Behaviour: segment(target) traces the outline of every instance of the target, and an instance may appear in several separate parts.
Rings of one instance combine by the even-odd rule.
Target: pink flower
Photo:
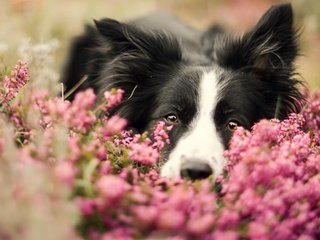
[[[269,230],[266,226],[261,223],[256,222],[252,222],[249,224],[248,235],[251,239],[266,239],[268,235]]]
[[[110,162],[111,161],[104,161],[102,162],[101,162],[99,170],[99,174],[100,176],[110,174],[112,169]]]
[[[215,239],[220,240],[220,239],[227,240],[236,240],[240,239],[240,238],[237,232],[235,231],[228,230],[226,231],[216,230],[218,231],[215,231],[212,235],[207,237],[208,238],[203,238],[207,240]]]
[[[114,144],[117,146],[121,146],[128,147],[133,140],[134,139],[132,130],[125,130],[121,131],[117,136],[115,136],[114,140]]]
[[[130,185],[124,181],[124,180],[116,176],[108,175],[104,176],[102,176],[96,183],[96,187],[97,191],[101,194],[102,197],[110,201],[114,201],[119,199],[130,189]]]
[[[81,212],[84,216],[88,216],[93,214],[95,209],[96,209],[96,204],[94,199],[78,198],[77,197],[76,201],[79,208]]]
[[[305,123],[303,127],[304,129],[309,131],[312,133],[314,140],[315,143],[319,145],[320,141],[320,90],[317,90],[314,95],[310,97],[310,99],[308,103],[305,107],[303,112],[302,113],[305,120]]]
[[[144,165],[153,165],[157,163],[159,159],[160,156],[158,150],[155,149],[151,146],[147,144],[141,143],[132,143],[131,145],[130,143],[129,155],[128,157],[130,160],[138,162]]]
[[[92,110],[92,109],[95,104],[96,97],[92,89],[88,89],[84,91],[77,93],[72,103],[68,109],[64,114],[63,119],[68,125],[76,131],[79,131],[84,133],[88,131],[96,121],[96,117]]]
[[[166,240],[186,240],[186,238],[182,236],[173,236],[171,237],[172,236],[168,237],[167,236]],[[147,240],[152,240],[152,238],[151,238]]]
[[[61,181],[70,186],[73,186],[75,178],[76,170],[73,165],[69,162],[65,161],[61,161],[63,162],[58,163],[55,168],[55,176]]]
[[[69,125],[71,127],[76,131],[79,131],[84,133],[88,131],[93,124],[94,124],[96,120],[96,116],[92,112],[84,110],[84,109],[71,108],[69,112],[67,112],[66,117],[66,121]]]
[[[150,226],[150,225],[154,224],[154,223],[159,215],[160,209],[154,206],[134,206],[132,210],[133,213],[139,222],[139,224]]]
[[[155,128],[154,127],[153,136],[154,140],[153,147],[155,147],[160,151],[164,148],[165,144],[170,144],[170,141],[167,131],[170,131],[173,127],[173,125],[169,126],[166,126],[164,121],[159,121]]]
[[[131,231],[127,228],[117,228],[119,229],[115,229],[107,233],[103,234],[101,238],[98,239],[105,240],[130,240],[134,239],[132,237]]]
[[[121,89],[112,89],[111,91],[107,91],[104,93],[104,97],[107,102],[106,108],[109,109],[110,109],[118,105],[121,101],[123,97],[124,93],[125,92]]]
[[[222,211],[217,221],[217,225],[218,224],[220,229],[224,229],[233,228],[238,225],[240,218],[238,212],[232,210],[227,208],[228,209],[222,209]]]
[[[68,148],[70,153],[68,159],[70,162],[74,162],[78,161],[82,153],[81,151],[80,144],[80,140],[78,136],[70,136],[68,139]]]
[[[104,124],[102,128],[99,129],[100,133],[105,140],[109,137],[115,134],[117,134],[121,132],[127,124],[127,120],[120,117],[116,115],[115,115],[111,117],[111,118],[104,121]]]
[[[188,223],[187,226],[187,231],[194,235],[200,235],[205,234],[212,228],[215,218],[213,214],[209,212],[210,213],[207,213],[202,216],[195,218],[191,218]]]
[[[2,102],[0,102],[6,104],[9,103],[15,96],[15,95],[20,89],[23,86],[28,82],[30,78],[28,73],[27,64],[23,60],[19,60],[17,64],[11,72],[9,76],[5,76],[3,80],[4,82],[5,93],[1,94]]]
[[[179,230],[183,225],[185,221],[185,217],[183,213],[179,211],[175,210],[171,209],[173,210],[168,210],[162,211],[160,212],[157,221],[157,225],[159,228],[160,229],[166,231],[166,230],[175,231]]]
[[[78,109],[82,109],[87,110],[92,108],[95,104],[96,96],[92,88],[89,88],[85,90],[85,91],[77,93],[73,101],[73,106]]]

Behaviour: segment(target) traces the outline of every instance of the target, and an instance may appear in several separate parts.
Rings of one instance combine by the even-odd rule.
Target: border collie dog
[[[122,23],[111,19],[95,20],[95,26],[88,26],[84,34],[76,38],[72,45],[70,56],[63,79],[67,91],[71,89],[86,75],[87,79],[76,91],[91,87],[99,97],[103,92],[112,88],[122,88],[125,92],[124,101],[112,112],[128,119],[129,127],[139,132],[151,129],[159,120],[163,120],[169,125],[174,125],[169,134],[171,143],[167,148],[162,160],[161,175],[167,177],[188,177],[192,179],[200,179],[221,174],[226,163],[223,155],[234,130],[239,125],[249,130],[254,123],[263,118],[284,118],[291,112],[297,112],[301,109],[303,97],[298,90],[300,83],[296,76],[293,62],[298,54],[297,32],[293,24],[293,12],[290,4],[273,5],[261,18],[253,28],[241,36],[230,36],[222,28],[214,26],[205,31],[199,31],[186,26],[168,14],[158,13],[126,23]]]

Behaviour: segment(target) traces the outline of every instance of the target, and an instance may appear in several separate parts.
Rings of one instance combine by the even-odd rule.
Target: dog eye
[[[239,123],[235,120],[230,120],[227,125],[227,129],[231,131],[234,131],[239,125]]]
[[[170,125],[174,125],[179,123],[179,121],[178,117],[174,114],[168,114],[168,115],[164,117],[165,122]]]

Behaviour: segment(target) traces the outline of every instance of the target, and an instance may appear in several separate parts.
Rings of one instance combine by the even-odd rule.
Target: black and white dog
[[[238,125],[248,129],[261,118],[285,118],[289,112],[298,112],[301,108],[303,98],[297,89],[300,81],[295,78],[293,62],[298,54],[297,33],[293,25],[293,15],[290,3],[272,6],[262,17],[255,27],[240,37],[229,36],[218,26],[202,32],[188,27],[169,15],[163,14],[156,14],[127,23],[122,23],[109,19],[95,21],[95,27],[87,27],[86,32],[73,42],[70,59],[67,65],[63,81],[68,91],[87,74],[88,78],[76,91],[91,87],[99,95],[110,88],[120,88],[126,91],[124,101],[115,109],[115,113],[127,118],[130,127],[142,132],[153,127],[159,120],[163,120],[169,125],[175,125],[170,133],[171,143],[163,157],[162,176],[177,177],[187,175],[192,179],[205,178],[212,174],[216,176],[222,172],[226,162],[223,155],[234,130]]]

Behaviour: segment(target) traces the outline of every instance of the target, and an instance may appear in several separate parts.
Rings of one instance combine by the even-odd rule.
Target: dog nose
[[[208,177],[213,174],[213,171],[211,167],[206,163],[202,162],[198,160],[190,160],[183,163],[182,163],[180,171],[180,176],[183,178],[185,178],[193,180],[204,179]]]

